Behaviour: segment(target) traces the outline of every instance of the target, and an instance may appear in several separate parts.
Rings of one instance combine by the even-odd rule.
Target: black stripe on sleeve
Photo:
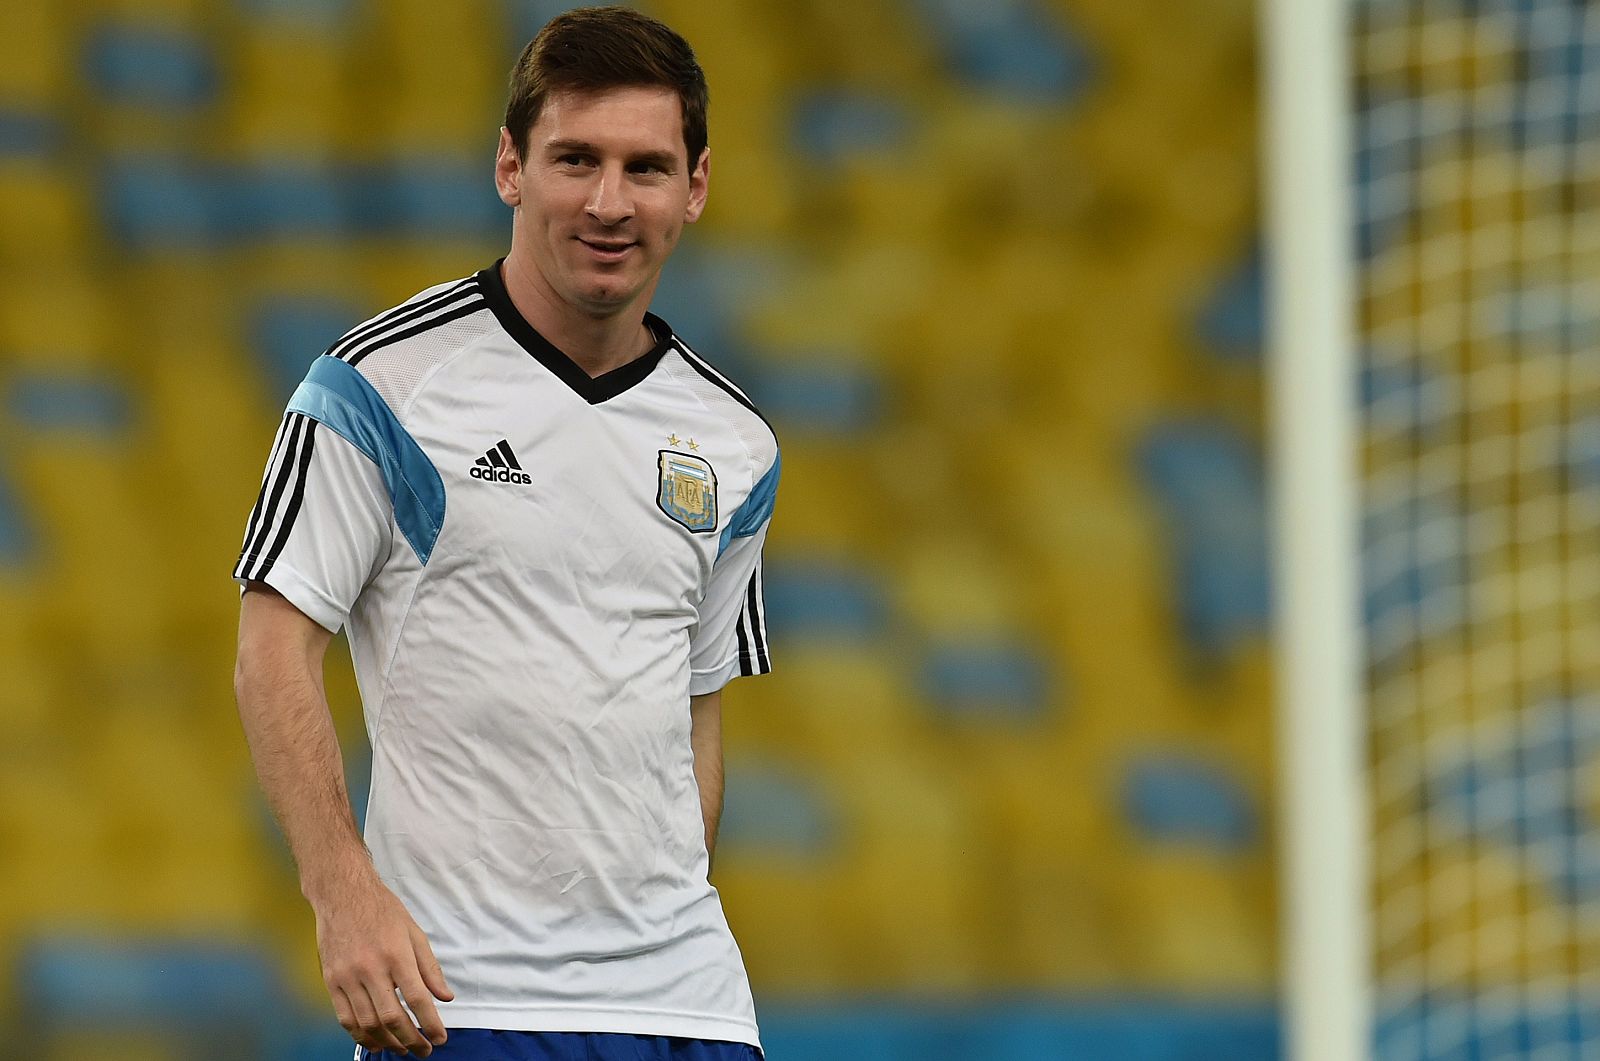
[[[352,351],[346,359],[351,365],[355,365],[375,351],[442,326],[486,309],[488,305],[482,298],[475,298],[451,310],[418,322],[405,329],[376,337]]]
[[[761,609],[758,585],[759,571],[753,572],[746,594],[746,607],[751,629],[756,668],[755,673],[767,673],[770,669],[765,640],[761,629],[760,614]]]
[[[736,622],[736,633],[738,645],[738,655],[739,673],[746,676],[751,675],[752,659],[749,642],[745,627],[745,618],[742,608]]]
[[[286,544],[303,501],[309,466],[313,451],[315,429],[317,425],[315,421],[307,419],[303,445],[300,451],[294,488],[277,535],[268,553],[261,564],[256,577],[263,578],[268,574]]]
[[[267,504],[254,534],[247,542],[244,552],[243,578],[258,578],[259,572],[254,570],[272,528],[278,508],[293,472],[306,419],[302,414],[290,414],[286,419],[290,429],[277,469],[272,474],[272,485]]]
[[[368,322],[358,326],[342,337],[326,353],[343,360],[353,347],[385,330],[427,314],[476,289],[476,275],[463,280],[446,290],[419,301],[404,303],[385,312]]]
[[[256,501],[252,507],[241,547],[241,557],[248,551],[250,541],[257,533],[268,490],[272,479],[272,471],[282,452],[290,429],[290,414],[286,414],[275,435]]]

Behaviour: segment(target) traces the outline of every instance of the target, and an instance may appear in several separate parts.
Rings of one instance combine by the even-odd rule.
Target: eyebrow
[[[544,147],[551,156],[572,152],[597,155],[602,153],[600,149],[589,142],[571,139],[561,139],[548,142]],[[629,161],[654,165],[666,170],[674,170],[677,165],[677,158],[671,152],[653,151],[647,151],[629,156]]]

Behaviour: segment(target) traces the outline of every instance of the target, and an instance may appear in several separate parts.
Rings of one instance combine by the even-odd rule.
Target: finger
[[[336,1013],[339,1017],[339,1022],[356,1043],[370,1051],[375,1052],[385,1049],[361,1023],[360,1013],[350,1000],[352,996],[339,987],[333,991],[336,998]]]
[[[416,955],[418,968],[429,991],[439,1000],[448,1002],[454,1000],[454,994],[445,981],[441,966],[434,954],[427,938],[420,928],[413,923],[410,927],[413,949]],[[432,1008],[431,1000],[427,1003]],[[417,1005],[413,1004],[414,1011]]]
[[[370,991],[358,985],[347,992],[362,1033],[362,1044],[372,1049],[391,1050],[402,1053],[406,1052],[404,1045],[385,1028],[370,997]]]
[[[378,1020],[382,1026],[397,1042],[404,1052],[413,1052],[420,1057],[427,1057],[432,1051],[432,1046],[422,1035],[400,1002],[394,988],[385,991],[369,986],[368,993],[372,1000]]]
[[[338,987],[330,987],[330,996],[336,1016],[338,1022],[343,1029],[359,1042],[362,1032],[353,1007],[347,995],[343,989]]]
[[[447,1040],[447,1033],[432,997],[420,977],[413,975],[401,978],[401,994],[415,1017],[422,1033],[433,1045],[441,1045]]]

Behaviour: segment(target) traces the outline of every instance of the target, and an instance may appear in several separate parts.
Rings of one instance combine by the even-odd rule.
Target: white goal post
[[[1349,173],[1349,81],[1344,0],[1263,0],[1261,26],[1264,114],[1262,150],[1266,180],[1270,435],[1279,715],[1279,837],[1282,922],[1280,973],[1286,1056],[1296,1061],[1358,1061],[1370,1056],[1364,713],[1360,679],[1357,427]]]

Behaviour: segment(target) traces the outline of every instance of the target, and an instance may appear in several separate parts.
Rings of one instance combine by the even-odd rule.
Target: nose
[[[602,225],[609,227],[619,224],[633,215],[633,205],[627,189],[627,183],[620,167],[602,167],[596,177],[585,210]]]

